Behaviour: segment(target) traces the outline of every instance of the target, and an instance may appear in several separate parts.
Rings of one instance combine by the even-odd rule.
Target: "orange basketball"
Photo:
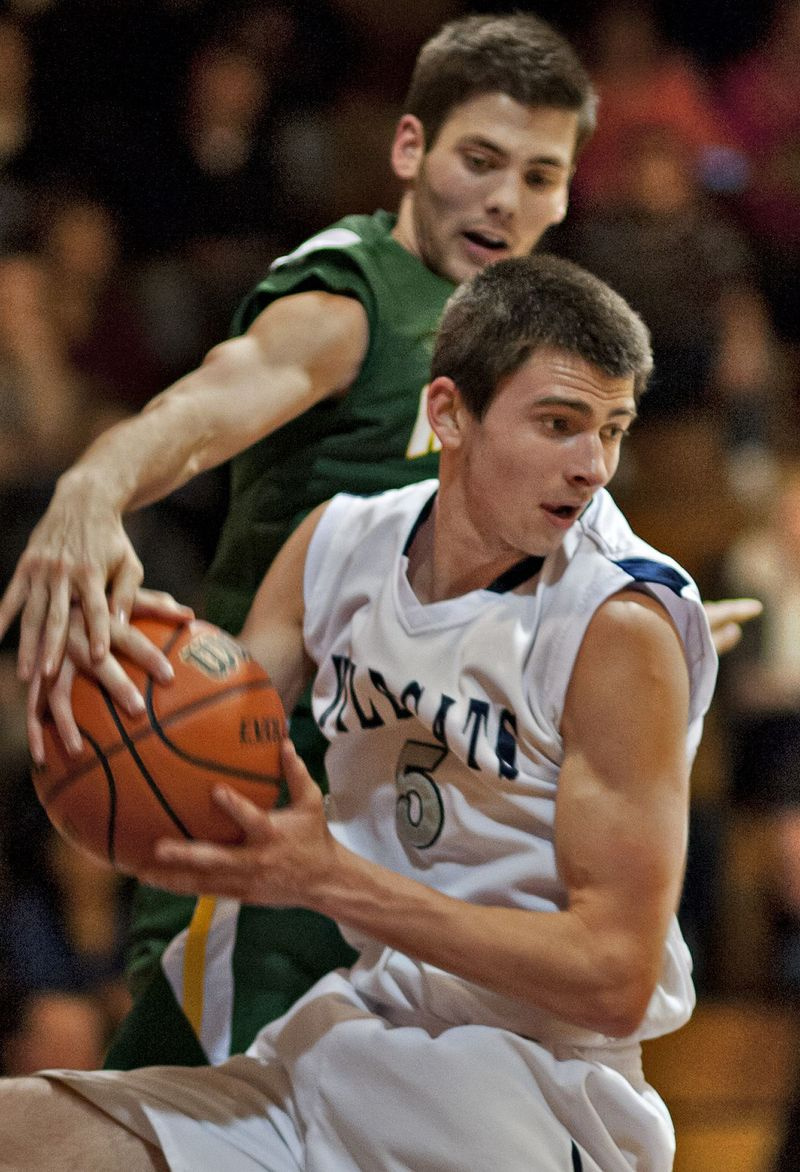
[[[280,742],[287,728],[282,703],[267,674],[231,636],[212,624],[198,620],[179,626],[150,618],[132,620],[164,652],[174,668],[175,680],[162,686],[130,662],[124,666],[145,697],[146,711],[135,719],[119,708],[105,689],[83,674],[75,678],[71,703],[84,743],[81,757],[69,758],[49,716],[44,727],[46,764],[32,774],[36,791],[53,824],[67,838],[89,854],[127,873],[147,868],[153,861],[152,846],[161,836],[231,843],[241,840],[241,829],[211,800],[212,787],[223,781],[266,810],[273,806],[280,792]]]

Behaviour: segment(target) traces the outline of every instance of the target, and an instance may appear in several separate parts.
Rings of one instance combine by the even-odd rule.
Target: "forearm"
[[[659,933],[642,934],[640,921],[624,923],[574,907],[562,911],[540,912],[467,903],[388,870],[337,846],[335,852],[336,864],[318,891],[306,899],[315,910],[420,960],[506,996],[512,997],[581,1027],[620,1037],[634,1031],[643,1015],[661,968],[663,939]]]
[[[231,396],[226,395],[220,364],[208,361],[151,401],[140,413],[116,424],[96,438],[74,465],[60,478],[56,490],[56,500],[68,504],[77,500],[83,502],[97,500],[121,516],[161,499],[201,472],[225,460],[247,441],[248,435],[231,411],[231,398],[235,396],[235,388],[231,387]]]
[[[358,369],[367,345],[367,323],[363,307],[350,299],[319,294],[306,294],[280,300],[260,315],[247,334],[213,347],[200,366],[153,399],[141,413],[114,426],[94,441],[57,487],[63,502],[98,499],[120,515],[159,500],[198,474],[220,464],[302,414],[329,395],[346,389]]]

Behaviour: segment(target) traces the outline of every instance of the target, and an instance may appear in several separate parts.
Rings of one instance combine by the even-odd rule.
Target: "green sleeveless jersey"
[[[380,211],[371,216],[348,216],[273,264],[268,275],[241,305],[234,322],[234,332],[241,333],[276,298],[315,289],[357,298],[366,310],[369,328],[369,346],[359,375],[343,396],[327,399],[232,460],[229,511],[207,582],[206,617],[233,632],[239,630],[266,569],[293,529],[311,509],[341,490],[365,495],[436,475],[438,463],[424,409],[423,392],[428,376],[433,338],[445,302],[455,286],[434,274],[390,236],[396,217]]]

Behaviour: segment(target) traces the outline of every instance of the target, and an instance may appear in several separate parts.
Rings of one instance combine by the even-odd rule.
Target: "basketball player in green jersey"
[[[109,610],[127,616],[143,570],[122,527],[122,514],[161,498],[200,472],[234,456],[230,512],[210,576],[207,616],[236,632],[273,553],[308,510],[340,489],[365,493],[427,477],[435,470],[436,457],[421,407],[432,336],[441,310],[454,285],[501,258],[527,253],[566,212],[569,182],[579,146],[593,129],[595,100],[589,80],[569,45],[545,23],[529,15],[465,18],[445,26],[421,51],[391,149],[391,166],[404,187],[397,216],[349,217],[277,262],[237,315],[235,337],[212,350],[201,366],[154,400],[141,414],[103,434],[59,483],[49,509],[35,531],[0,606],[0,633],[22,611],[19,658],[22,678],[54,675],[62,657],[70,598],[80,598],[95,655],[108,649]],[[194,903],[142,888],[137,899],[131,968],[137,1002],[108,1061],[116,1066],[215,1060],[248,1044],[258,1026],[282,1012],[323,972],[352,958],[332,924],[306,912],[222,908],[200,899],[188,930],[168,951],[169,982],[157,962],[165,945],[191,918]],[[312,758],[301,719],[291,727],[305,757]],[[32,714],[30,736],[33,756],[41,753],[40,731]]]

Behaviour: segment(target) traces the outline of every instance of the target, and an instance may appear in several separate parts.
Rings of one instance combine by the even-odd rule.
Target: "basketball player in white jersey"
[[[623,301],[597,279],[562,260],[542,256],[500,262],[461,288],[449,302],[438,337],[429,390],[429,420],[442,446],[440,479],[364,499],[341,495],[309,516],[283,548],[257,594],[241,637],[272,674],[287,706],[313,676],[313,713],[328,738],[329,806],[287,741],[283,751],[291,805],[267,815],[222,787],[217,799],[245,831],[243,846],[163,842],[148,881],[178,892],[211,892],[248,903],[308,907],[334,917],[361,955],[354,968],[325,976],[288,1014],[262,1029],[248,1053],[205,1068],[154,1067],[132,1072],[63,1072],[0,1084],[0,1167],[22,1172],[58,1167],[292,1172],[669,1172],[675,1146],[668,1112],[641,1072],[640,1042],[682,1026],[693,1009],[691,962],[675,919],[686,850],[689,770],[715,680],[716,659],[697,587],[677,564],[634,536],[606,491],[652,365],[647,329]],[[70,707],[61,703],[73,662],[92,663],[79,617],[70,644],[70,666],[50,701],[65,734]],[[120,666],[109,657],[93,669],[104,682],[119,681]],[[138,633],[117,624],[114,645],[123,652]]]

